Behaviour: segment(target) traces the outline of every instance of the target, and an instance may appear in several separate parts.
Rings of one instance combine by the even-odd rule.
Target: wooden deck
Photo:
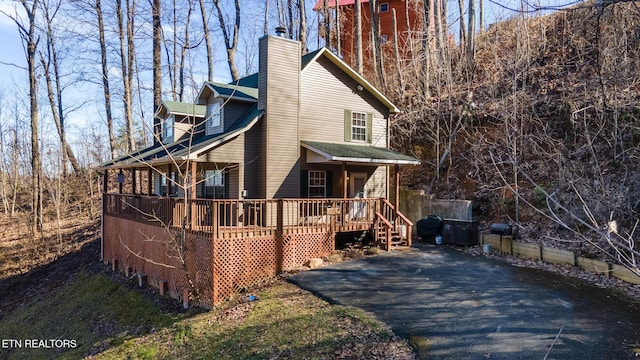
[[[323,232],[375,231],[380,228],[386,238],[396,233],[407,245],[411,244],[412,223],[401,214],[385,199],[380,198],[320,199],[280,199],[240,200],[186,199],[139,195],[113,194],[104,194],[104,214],[147,224],[152,224],[168,228],[184,228],[215,238],[239,238],[285,234],[299,234]]]

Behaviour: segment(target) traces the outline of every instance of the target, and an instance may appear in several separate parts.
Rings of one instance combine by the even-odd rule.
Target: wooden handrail
[[[387,251],[391,251],[391,231],[393,228],[393,226],[383,214],[379,212],[375,212],[376,218],[382,222],[386,229],[386,240],[387,244],[386,245]]]
[[[414,225],[405,215],[398,211],[397,213],[398,217],[400,217],[408,226],[412,226]]]

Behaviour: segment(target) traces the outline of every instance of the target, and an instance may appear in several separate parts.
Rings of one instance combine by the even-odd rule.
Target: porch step
[[[407,244],[406,239],[403,239],[398,231],[392,231],[391,238],[391,242],[392,246],[406,246]]]

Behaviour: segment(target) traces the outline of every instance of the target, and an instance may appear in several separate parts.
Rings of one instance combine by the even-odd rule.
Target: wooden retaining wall
[[[603,274],[608,277],[614,277],[629,283],[636,284],[640,284],[640,276],[634,272],[621,265],[613,264],[603,261],[577,256],[574,252],[536,244],[515,241],[510,237],[502,237],[502,241],[499,235],[489,234],[481,234],[481,244],[490,244],[493,249],[509,254],[543,261],[555,264],[563,264],[577,266],[588,271],[599,274]]]

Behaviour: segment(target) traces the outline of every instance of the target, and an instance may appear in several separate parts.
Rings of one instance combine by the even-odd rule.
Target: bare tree
[[[468,13],[469,22],[468,24],[469,28],[467,36],[467,50],[468,64],[473,65],[475,54],[475,25],[476,21],[475,0],[469,0],[469,15]]]
[[[209,81],[213,81],[214,71],[213,50],[211,36],[209,28],[208,13],[205,4],[205,0],[199,0],[200,9],[202,21],[203,29],[203,34],[206,48],[207,64],[208,75],[207,80]]]
[[[464,0],[458,0],[459,16],[459,42],[461,46],[461,49],[465,49],[465,44],[467,44],[467,31],[465,22],[464,9]],[[474,0],[468,0],[472,2]]]
[[[305,6],[306,8],[305,0],[298,0],[299,14],[300,19],[299,20],[299,40],[303,46],[301,46],[302,56],[308,52],[307,41],[307,24],[306,13]],[[339,35],[339,29],[338,27],[338,37]]]
[[[77,173],[81,170],[80,166],[71,148],[66,139],[65,120],[65,115],[63,105],[63,86],[61,78],[60,61],[59,51],[57,47],[57,40],[54,34],[53,25],[54,18],[60,9],[61,2],[52,4],[46,0],[42,4],[42,6],[46,28],[46,55],[40,50],[40,59],[43,67],[47,90],[47,93],[52,114],[61,143],[62,153],[62,171],[63,177],[67,177],[67,161],[71,164],[73,171]],[[53,77],[52,79],[51,68],[53,68]]]
[[[31,141],[31,172],[32,208],[33,220],[31,224],[31,234],[33,239],[36,239],[37,233],[41,233],[43,229],[42,178],[42,167],[39,137],[38,86],[38,76],[36,66],[37,61],[36,56],[37,47],[40,40],[37,33],[36,19],[37,13],[40,3],[36,0],[30,3],[26,0],[21,0],[21,4],[25,11],[26,15],[26,22],[25,24],[19,16],[9,16],[17,26],[26,51],[26,57],[29,82],[30,111]]]
[[[111,100],[111,95],[108,66],[104,19],[101,0],[95,0],[94,10],[97,18],[97,22],[99,41],[101,61],[102,85],[104,97],[105,111],[111,155],[112,159],[116,157],[116,144],[114,130],[113,118]]]
[[[153,91],[153,110],[155,115],[160,106],[162,101],[162,68],[161,51],[163,39],[162,25],[161,20],[162,4],[161,0],[152,0],[152,15],[153,37]],[[161,120],[154,115],[154,121],[153,132],[154,136],[158,136],[161,131]],[[205,29],[205,35],[209,33],[206,30],[206,17],[203,10],[203,21]],[[204,0],[200,0],[201,6],[202,8]]]
[[[355,0],[355,33],[356,67],[356,71],[361,74],[363,73],[363,55],[362,32],[362,21],[361,4],[361,0]]]
[[[370,10],[372,47],[372,51],[374,62],[373,67],[377,76],[379,83],[382,88],[385,88],[385,74],[383,64],[383,57],[381,45],[379,12],[378,0],[369,0]]]
[[[134,19],[136,0],[125,0],[126,9],[126,29],[123,20],[122,0],[116,0],[116,13],[118,25],[118,29],[120,49],[121,71],[124,91],[122,95],[124,106],[125,123],[127,144],[127,151],[131,153],[136,146],[135,141],[133,119],[133,107],[132,84],[135,52],[133,36],[134,34]]]
[[[240,5],[240,0],[234,0],[235,8],[235,16],[231,31],[230,32],[220,4],[220,0],[212,0],[216,8],[218,16],[219,25],[222,32],[227,54],[227,61],[232,79],[234,82],[239,80],[240,76],[236,65],[235,58],[237,50],[239,30],[241,18]]]

